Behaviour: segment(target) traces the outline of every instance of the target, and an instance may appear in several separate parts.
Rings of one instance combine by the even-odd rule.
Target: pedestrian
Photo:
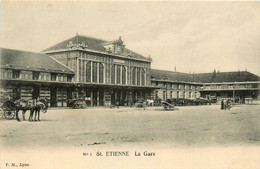
[[[222,98],[221,103],[221,110],[225,109],[224,108],[224,102]]]

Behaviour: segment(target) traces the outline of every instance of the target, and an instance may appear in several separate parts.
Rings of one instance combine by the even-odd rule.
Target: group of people
[[[221,104],[221,110],[230,110],[231,106],[231,100],[229,99],[225,101],[222,99]]]

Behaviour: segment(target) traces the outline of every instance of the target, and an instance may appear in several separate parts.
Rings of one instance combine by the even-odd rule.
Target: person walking
[[[224,108],[224,102],[222,98],[221,103],[221,110],[225,109]]]

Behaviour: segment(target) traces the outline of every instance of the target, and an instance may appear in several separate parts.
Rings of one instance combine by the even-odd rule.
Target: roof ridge
[[[109,42],[109,41],[97,38],[91,36],[81,35],[79,34],[75,36],[75,37],[79,36],[87,38],[89,38],[101,41]]]
[[[171,73],[175,73],[182,74],[192,75],[193,74],[182,72],[177,72],[169,70],[165,70],[157,69],[152,69],[150,70],[163,71]]]
[[[251,72],[243,70],[244,71],[231,71],[219,72],[221,71],[217,72],[215,73],[236,73],[241,72],[239,73],[244,72],[251,73]],[[214,72],[208,72],[206,73],[194,73],[197,74],[212,74]]]
[[[46,55],[46,54],[39,52],[35,52],[23,50],[15,49],[10,48],[0,47],[0,49],[10,50],[22,52],[32,53],[36,54],[34,53],[39,54]]]

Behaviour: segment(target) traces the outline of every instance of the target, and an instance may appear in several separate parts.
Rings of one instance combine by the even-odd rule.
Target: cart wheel
[[[7,119],[12,120],[13,119],[15,115],[15,111],[5,110],[4,113],[4,117]]]

